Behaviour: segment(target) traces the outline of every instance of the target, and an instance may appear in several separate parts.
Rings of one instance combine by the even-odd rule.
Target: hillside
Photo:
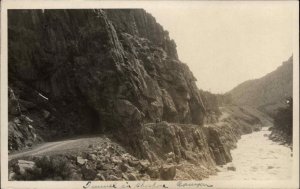
[[[216,173],[216,165],[224,165],[232,160],[230,152],[242,134],[248,134],[261,128],[265,122],[260,114],[251,109],[232,106],[219,109],[218,98],[228,101],[215,95],[198,89],[195,83],[195,78],[187,65],[181,62],[178,57],[175,43],[161,25],[157,23],[154,17],[141,9],[111,9],[107,10],[77,9],[72,10],[8,10],[8,120],[9,180],[163,180],[202,179]]]
[[[287,98],[292,96],[293,80],[293,57],[290,57],[287,61],[283,62],[281,66],[280,66],[274,71],[268,74],[261,78],[247,81],[239,85],[227,93],[230,94],[233,100],[233,102],[239,105],[249,105],[258,108],[258,109],[267,113],[273,116],[276,114],[276,110],[281,107],[285,107]]]

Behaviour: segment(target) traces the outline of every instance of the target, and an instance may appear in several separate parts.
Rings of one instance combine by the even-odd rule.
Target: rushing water
[[[289,179],[292,174],[292,153],[291,149],[287,147],[274,142],[268,139],[267,135],[271,132],[267,130],[268,128],[264,127],[261,131],[252,133],[247,135],[243,135],[241,139],[237,142],[237,148],[231,151],[233,161],[222,167],[217,168],[221,171],[216,174],[212,176],[207,180],[268,180]],[[236,167],[236,171],[228,170],[227,168],[232,166]]]

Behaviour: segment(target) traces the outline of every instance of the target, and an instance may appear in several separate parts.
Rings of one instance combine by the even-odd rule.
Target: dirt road
[[[105,143],[115,143],[105,136],[97,136],[95,137],[87,137],[72,139],[65,140],[52,142],[48,142],[35,146],[31,149],[18,152],[10,154],[9,155],[8,159],[10,160],[28,156],[50,155],[59,154],[78,153],[91,150],[91,145],[96,146],[101,146]]]

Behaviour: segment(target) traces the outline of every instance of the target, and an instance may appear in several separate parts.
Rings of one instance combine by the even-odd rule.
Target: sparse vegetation
[[[219,116],[221,113],[219,109],[218,99],[216,94],[211,93],[207,91],[202,90],[198,90],[200,91],[200,94],[202,98],[204,105],[206,108],[207,113],[214,113]]]
[[[226,94],[216,94],[217,99],[219,106],[232,105],[233,103],[232,99],[232,95],[228,93],[224,93]]]
[[[280,131],[278,132],[283,132],[284,136],[285,135],[287,136],[285,137],[287,142],[290,143],[292,142],[293,128],[293,100],[291,97],[286,100],[287,106],[288,107],[278,109],[277,113],[274,118],[274,127],[273,131],[274,133]]]
[[[16,162],[14,163],[13,168],[14,172],[16,173],[13,179],[18,180],[68,180],[71,175],[71,166],[66,157],[60,156],[42,156],[44,157],[35,158],[31,161],[35,162],[35,166],[31,169],[26,169],[26,171],[22,174],[20,173],[20,169]]]

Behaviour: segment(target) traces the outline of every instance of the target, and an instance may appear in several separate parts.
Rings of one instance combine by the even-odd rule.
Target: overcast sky
[[[274,70],[292,55],[293,48],[293,30],[295,26],[292,13],[294,9],[288,4],[273,3],[270,7],[270,3],[257,3],[249,4],[236,2],[226,4],[222,3],[210,6],[204,5],[195,6],[192,8],[179,7],[161,8],[147,8],[146,11],[151,13],[164,28],[169,31],[170,37],[176,41],[179,59],[188,65],[197,79],[197,84],[199,88],[216,93],[222,93],[230,90],[242,82],[251,79],[258,78]]]

